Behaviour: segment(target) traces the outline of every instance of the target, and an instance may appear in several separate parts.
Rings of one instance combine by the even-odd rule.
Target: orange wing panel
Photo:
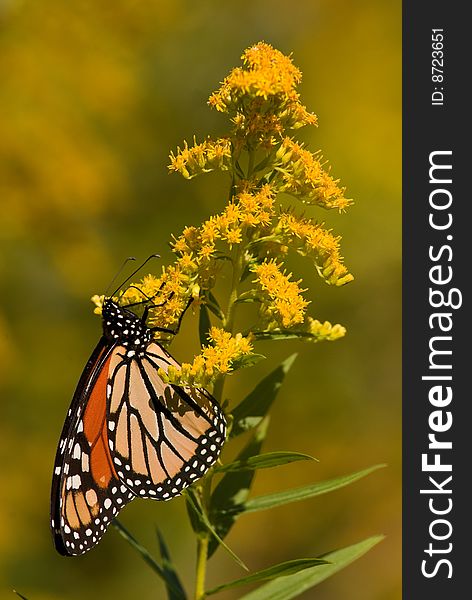
[[[83,418],[84,426],[84,434],[90,446],[90,466],[93,478],[97,485],[102,488],[106,488],[113,477],[117,478],[112,462],[109,450],[108,441],[106,413],[106,405],[107,401],[106,394],[109,369],[112,353],[104,365],[91,392]]]

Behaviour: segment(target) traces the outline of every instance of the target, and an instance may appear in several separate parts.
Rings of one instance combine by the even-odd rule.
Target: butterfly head
[[[118,343],[132,350],[141,351],[147,347],[151,342],[153,338],[152,331],[148,328],[143,320],[128,309],[120,306],[112,300],[108,298],[103,302],[102,313],[102,319],[104,336],[110,341]]]

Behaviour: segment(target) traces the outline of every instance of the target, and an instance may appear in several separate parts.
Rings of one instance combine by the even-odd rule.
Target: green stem
[[[238,289],[243,268],[244,253],[239,245],[235,249],[231,287],[226,314],[224,321],[224,326],[226,331],[233,332],[236,305],[236,301],[238,297]],[[198,538],[197,545],[197,561],[195,591],[195,600],[204,600],[205,596],[205,583],[208,552],[209,534],[201,533]],[[204,487],[199,495],[206,510],[211,487],[212,475],[210,472],[205,478],[203,483]],[[221,403],[225,381],[225,377],[220,377],[215,384],[213,392],[214,397]]]
[[[208,531],[202,531],[198,534],[197,543],[197,557],[196,572],[195,595],[195,600],[203,600],[205,597],[205,591],[206,569],[208,557],[208,547],[211,535]],[[196,489],[199,497],[201,509],[208,515],[209,506],[211,495],[211,488],[213,473],[211,468],[207,475],[201,481],[201,485]]]
[[[197,565],[196,572],[195,595],[195,600],[204,600],[205,596],[205,587],[206,569],[208,552],[209,534],[199,534],[197,541]]]
[[[236,301],[238,297],[238,290],[244,266],[244,251],[241,245],[236,245],[233,260],[233,268],[230,293],[225,317],[223,323],[226,331],[233,333],[236,305]],[[199,533],[197,544],[197,557],[195,591],[195,600],[204,600],[205,596],[205,587],[206,571],[208,556],[208,548],[210,537],[210,533]],[[211,472],[204,478],[203,485],[200,491],[200,497],[203,509],[207,511],[213,475]],[[215,384],[213,392],[213,396],[221,403],[224,390],[225,376],[219,378]],[[249,155],[248,173],[250,174],[254,168],[255,154],[252,150]],[[230,193],[230,198],[232,197],[234,182],[234,176]]]
[[[238,298],[238,289],[244,266],[244,254],[241,245],[237,245],[235,251],[235,255],[233,259],[233,269],[231,287],[226,314],[224,321],[224,329],[230,333],[233,333],[236,306],[236,301]],[[223,392],[226,376],[221,376],[216,382],[214,387],[213,394],[216,399],[221,402],[223,398]]]

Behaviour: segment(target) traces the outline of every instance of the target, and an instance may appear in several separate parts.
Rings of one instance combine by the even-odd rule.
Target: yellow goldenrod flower
[[[240,224],[252,228],[259,226],[265,227],[270,224],[271,219],[274,213],[273,207],[274,203],[274,192],[269,184],[265,184],[258,190],[252,190],[248,189],[243,191],[236,196],[237,205],[239,208],[239,215]]]
[[[334,341],[346,335],[346,328],[339,324],[333,325],[328,321],[321,323],[321,322],[308,317],[307,320],[307,331],[315,337],[312,341]]]
[[[200,238],[201,242],[206,243],[214,243],[216,239],[220,237],[220,231],[219,222],[216,217],[211,217],[210,219],[204,222],[200,229]]]
[[[308,219],[298,217],[292,213],[282,212],[279,218],[279,222],[274,230],[275,234],[282,234],[283,238],[295,245],[299,253],[321,259],[319,270],[320,275],[324,277],[328,283],[340,286],[354,279],[343,263],[343,258],[340,253],[340,236],[335,236],[320,225]]]
[[[353,202],[343,197],[345,189],[338,186],[338,180],[334,180],[323,168],[319,154],[313,154],[289,138],[285,138],[276,153],[278,176],[276,180],[278,184],[278,191],[285,192],[297,197],[307,204],[315,204],[328,209],[337,208],[340,212],[346,208]]]
[[[198,145],[194,139],[194,146],[189,147],[185,140],[183,150],[179,147],[175,155],[172,151],[170,155],[171,163],[168,167],[170,171],[180,172],[185,178],[190,179],[202,173],[206,173],[216,169],[223,170],[228,170],[231,165],[231,141],[227,138],[220,138],[216,140],[211,140],[210,138]]]
[[[241,211],[240,207],[236,204],[232,202],[230,202],[225,209],[223,214],[225,217],[227,225],[230,225],[238,223],[241,217]]]
[[[280,139],[285,129],[296,129],[305,125],[317,125],[316,116],[310,113],[300,103],[296,88],[301,80],[301,72],[294,65],[290,57],[286,56],[265,42],[259,42],[245,51],[242,56],[243,65],[232,70],[224,80],[220,88],[209,97],[209,105],[220,111],[230,115],[235,126],[235,136],[245,138],[249,146],[253,141],[269,147]]]
[[[209,333],[210,344],[204,347],[199,355],[190,363],[184,363],[179,367],[170,366],[167,372],[159,368],[159,374],[165,382],[180,385],[205,386],[214,381],[219,374],[227,374],[232,371],[234,363],[242,357],[251,354],[253,349],[250,340],[239,333],[234,336],[220,328],[212,327]]]
[[[291,59],[264,42],[260,42],[246,50],[242,55],[243,67],[237,67],[227,76],[219,90],[210,97],[209,104],[221,111],[226,111],[237,95],[247,95],[266,99],[276,95],[289,96],[301,80],[301,73],[293,64]]]
[[[229,229],[224,233],[223,237],[228,243],[230,247],[230,248],[235,244],[240,244],[242,240],[242,235],[241,228],[237,227],[235,228]]]
[[[212,257],[214,252],[215,252],[215,246],[212,244],[205,244],[200,248],[199,252],[199,256],[201,259],[208,260]]]
[[[164,268],[160,277],[156,277],[152,275],[147,275],[139,282],[131,284],[120,297],[120,303],[124,306],[148,300],[149,315],[148,325],[168,328],[177,323],[182,313],[185,309],[191,296],[191,283],[196,274],[190,271],[188,263],[184,269],[178,260],[175,264]]]
[[[297,324],[303,323],[308,302],[300,295],[304,290],[300,289],[299,282],[291,281],[291,274],[287,275],[281,271],[280,266],[273,258],[260,264],[252,266],[251,270],[256,274],[257,278],[255,281],[261,288],[264,293],[264,298],[262,304],[262,310],[263,316],[268,323],[268,329],[278,327],[289,328]]]
[[[102,295],[95,294],[91,299],[92,303],[95,304],[94,313],[95,314],[101,315],[102,313],[102,308],[105,297],[106,296]]]
[[[311,153],[287,135],[287,130],[294,130],[305,125],[317,125],[317,118],[301,104],[297,90],[302,75],[290,58],[263,41],[244,51],[241,66],[232,70],[209,100],[210,105],[229,116],[234,128],[228,137],[188,143],[170,155],[169,171],[179,172],[188,179],[216,169],[229,172],[231,179],[229,201],[219,213],[209,217],[199,226],[186,226],[179,236],[172,238],[171,247],[176,259],[159,276],[147,275],[140,282],[130,285],[116,300],[125,305],[144,303],[149,310],[148,325],[172,329],[190,303],[206,304],[228,329],[233,327],[234,299],[259,301],[263,333],[275,333],[290,329],[290,334],[314,341],[338,339],[346,333],[342,326],[306,318],[307,300],[303,297],[301,283],[285,272],[281,260],[292,246],[299,253],[313,258],[318,272],[328,283],[339,286],[354,279],[342,261],[340,238],[309,218],[282,209],[276,214],[275,205],[279,193],[289,193],[305,203],[342,211],[352,202],[344,197],[344,191],[325,167],[320,153]],[[212,328],[209,343],[193,361],[162,375],[168,382],[193,385],[203,385],[232,370],[238,359],[252,352],[251,340],[240,335],[233,336],[222,329]],[[211,291],[223,269],[234,269],[226,281],[231,283],[228,311],[223,313]],[[104,296],[94,296],[95,312],[100,313]],[[249,268],[257,277],[249,287],[246,276]]]
[[[192,273],[195,272],[198,266],[196,261],[191,253],[182,253],[180,257],[177,262],[181,267],[184,272],[188,271]]]

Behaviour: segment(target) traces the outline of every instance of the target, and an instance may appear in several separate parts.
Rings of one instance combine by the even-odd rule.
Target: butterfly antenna
[[[160,254],[152,254],[138,267],[125,279],[109,297],[112,297],[135,275],[151,260],[154,258],[160,258]],[[130,259],[135,260],[135,259],[131,257],[126,260],[123,266],[113,280],[115,282],[116,278],[121,271],[124,266]]]
[[[108,292],[119,276],[122,272],[126,265],[131,261],[135,261],[137,259],[134,257],[130,256],[125,259],[114,276],[113,277],[106,289],[105,293],[105,297],[110,297]],[[115,292],[114,293],[110,295],[113,296]]]

